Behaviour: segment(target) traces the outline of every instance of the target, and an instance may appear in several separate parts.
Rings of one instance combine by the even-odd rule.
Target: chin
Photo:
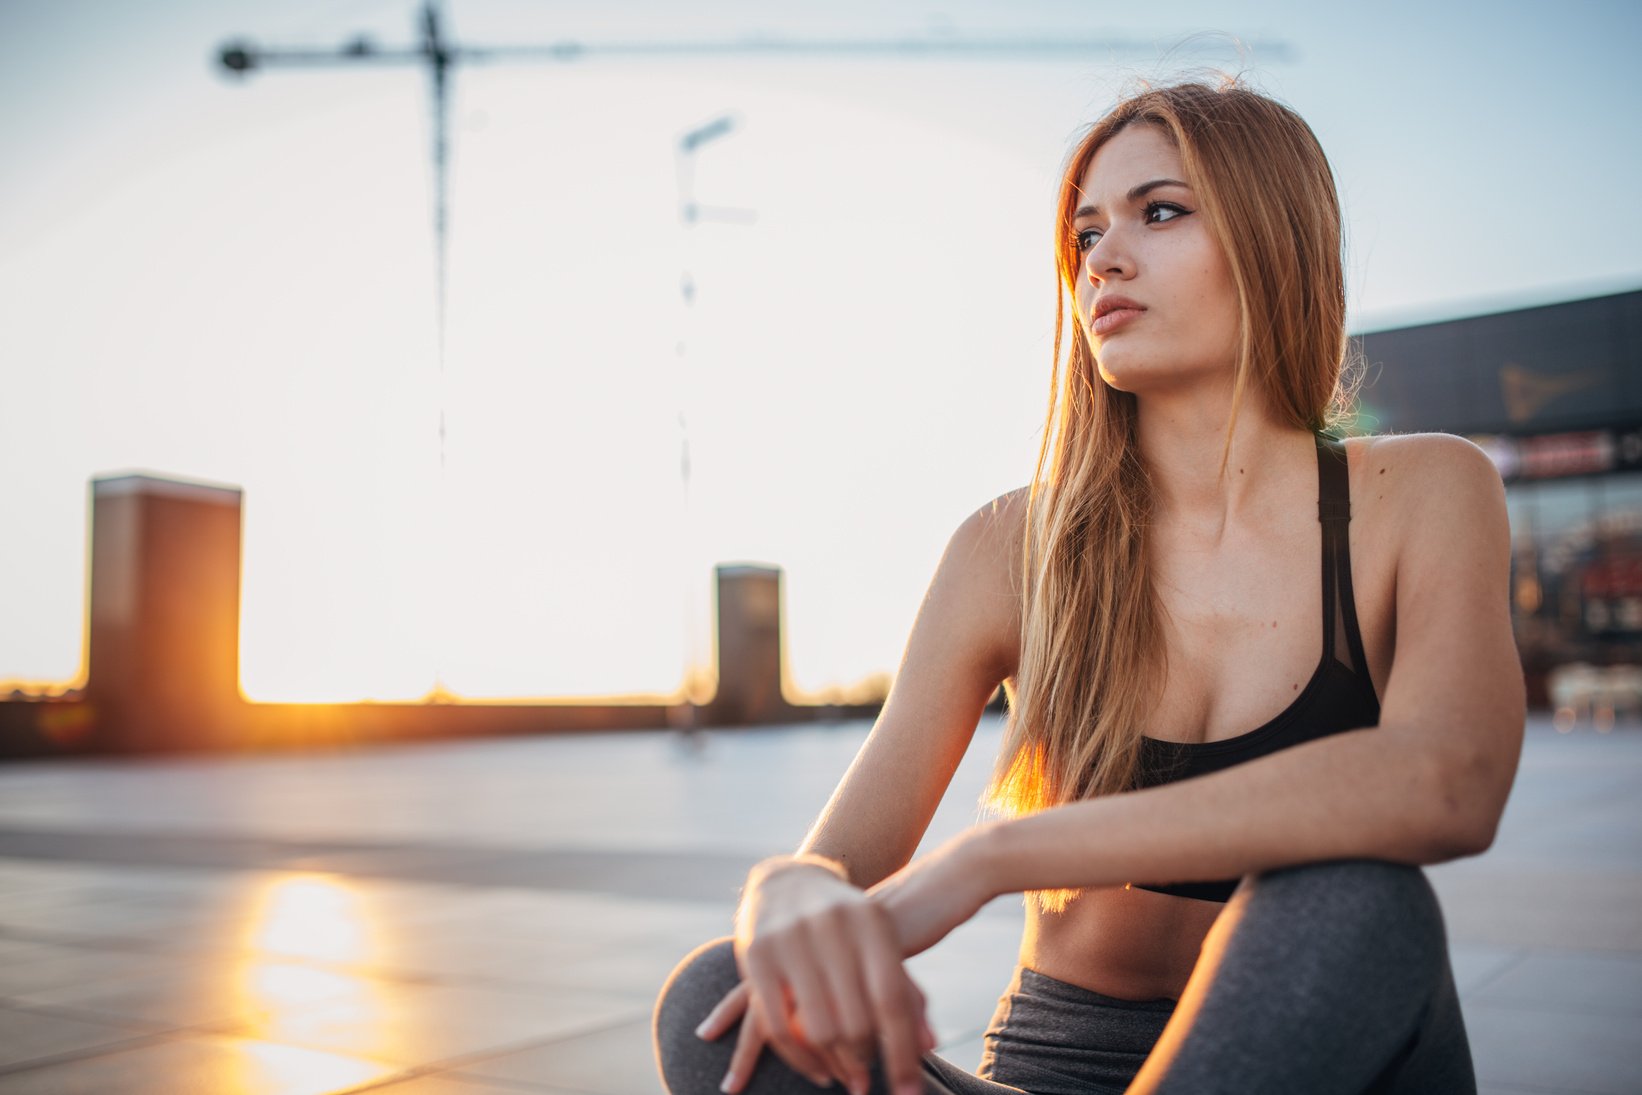
[[[1113,375],[1102,369],[1100,375],[1102,379],[1108,387],[1118,391],[1127,392],[1133,394],[1134,389],[1122,381],[1121,377]]]
[[[1121,340],[1114,340],[1114,344],[1107,345],[1104,353],[1092,349],[1098,374],[1110,388],[1133,394],[1179,388],[1183,385],[1217,384],[1232,376],[1235,370],[1234,360],[1201,359],[1183,355],[1173,348],[1161,347],[1149,354],[1142,345],[1124,345]]]
[[[1127,355],[1120,353],[1103,356],[1096,354],[1095,359],[1098,373],[1108,386],[1120,391],[1134,392],[1146,370]]]

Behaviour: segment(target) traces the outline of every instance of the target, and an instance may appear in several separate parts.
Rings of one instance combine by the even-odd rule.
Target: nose
[[[1091,284],[1099,284],[1109,279],[1130,277],[1134,271],[1133,261],[1119,226],[1113,225],[1099,237],[1085,255],[1083,260],[1086,276]]]

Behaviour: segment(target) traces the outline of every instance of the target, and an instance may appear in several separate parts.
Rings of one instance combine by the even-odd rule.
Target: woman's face
[[[1208,375],[1228,376],[1237,354],[1238,305],[1230,270],[1191,189],[1178,151],[1164,131],[1151,124],[1131,124],[1103,144],[1083,175],[1072,223],[1081,265],[1076,291],[1080,322],[1106,383],[1137,394],[1198,382]]]

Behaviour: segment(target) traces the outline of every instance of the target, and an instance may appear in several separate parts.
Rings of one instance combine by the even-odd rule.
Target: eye
[[[1190,214],[1190,211],[1178,205],[1168,202],[1154,201],[1148,203],[1144,209],[1144,221],[1149,224],[1158,223],[1164,223]]]
[[[1085,253],[1094,246],[1101,236],[1100,229],[1087,228],[1073,233],[1072,240],[1075,249],[1080,255]]]

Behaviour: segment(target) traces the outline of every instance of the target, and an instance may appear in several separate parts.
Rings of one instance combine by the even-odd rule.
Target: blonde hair
[[[1236,414],[1249,385],[1255,384],[1273,413],[1297,427],[1318,431],[1336,422],[1343,408],[1341,373],[1347,346],[1340,213],[1332,172],[1310,127],[1288,108],[1231,80],[1216,86],[1196,82],[1146,89],[1125,99],[1091,127],[1068,158],[1058,195],[1055,223],[1059,291],[1048,419],[1030,491],[1024,550],[1023,636],[1006,737],[987,798],[1005,813],[1022,814],[1135,786],[1145,726],[1166,676],[1166,650],[1146,544],[1152,496],[1149,474],[1136,445],[1134,396],[1105,384],[1082,330],[1073,329],[1063,370],[1060,356],[1069,302],[1074,309],[1082,264],[1070,224],[1089,162],[1107,141],[1133,123],[1156,126],[1175,143],[1207,224],[1227,260],[1237,294],[1239,323],[1231,412],[1221,466],[1224,473]],[[1062,907],[1070,894],[1054,890],[1037,896],[1048,907]]]

